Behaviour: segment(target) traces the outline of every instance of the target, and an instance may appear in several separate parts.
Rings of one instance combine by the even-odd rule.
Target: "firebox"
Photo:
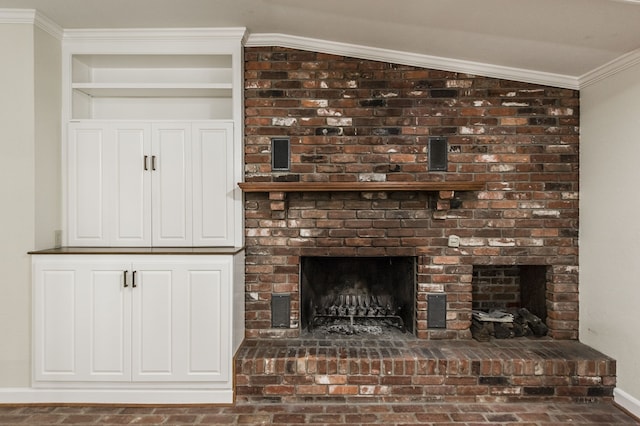
[[[414,334],[416,281],[416,257],[302,257],[300,263],[300,306],[302,330],[312,332],[321,329],[343,334],[368,334],[373,330],[392,329]]]

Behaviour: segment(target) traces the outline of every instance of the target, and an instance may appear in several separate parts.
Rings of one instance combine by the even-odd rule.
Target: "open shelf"
[[[72,56],[71,80],[72,100],[72,119],[165,119],[172,117],[183,119],[233,119],[232,107],[233,103],[233,67],[231,54],[200,55],[178,54],[81,54]]]
[[[232,93],[232,87],[231,83],[217,83],[206,84],[194,83],[190,84],[186,83],[179,84],[169,83],[149,83],[145,84],[135,83],[74,83],[71,89],[93,97],[144,97],[155,98],[160,97],[164,98],[169,97],[231,97]]]

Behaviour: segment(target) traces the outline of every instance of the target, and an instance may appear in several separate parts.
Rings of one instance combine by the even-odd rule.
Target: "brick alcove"
[[[485,265],[483,266],[475,266],[473,271],[472,292],[472,308],[484,311],[495,309],[507,311],[512,311],[522,307],[541,318],[547,318],[546,303],[547,266],[542,265]]]
[[[293,192],[283,193],[245,192],[246,233],[246,315],[247,337],[296,337],[300,335],[299,258],[306,256],[415,256],[417,260],[416,336],[420,339],[469,339],[474,267],[543,265],[545,269],[545,306],[552,339],[577,339],[578,325],[578,191],[579,93],[572,90],[275,47],[245,48],[245,182],[328,182],[353,183],[355,191]],[[357,191],[357,184],[364,182],[480,182],[483,189],[464,191]],[[431,329],[427,322],[427,294],[444,292],[447,296],[447,316],[445,329]],[[274,137],[291,139],[291,166],[289,171],[271,171],[271,141]],[[447,171],[428,171],[428,137],[447,138]],[[271,294],[290,296],[289,328],[271,328]],[[452,234],[460,238],[458,247],[447,244]]]

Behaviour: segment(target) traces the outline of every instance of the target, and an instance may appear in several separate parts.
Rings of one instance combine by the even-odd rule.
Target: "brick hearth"
[[[236,357],[236,398],[240,401],[259,401],[270,400],[276,402],[313,401],[335,401],[378,400],[388,402],[433,401],[454,402],[502,402],[546,400],[588,402],[611,399],[615,383],[616,365],[614,360],[576,341],[555,341],[548,339],[516,339],[487,342],[465,341],[428,341],[417,339],[298,339],[251,339],[244,342]]]

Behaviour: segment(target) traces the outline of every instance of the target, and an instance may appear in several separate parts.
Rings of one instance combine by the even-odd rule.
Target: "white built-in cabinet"
[[[199,261],[172,256],[58,256],[46,260],[37,255],[34,266],[35,338],[35,381],[169,382],[194,381],[228,382],[231,374],[229,362],[231,349],[230,334],[230,304],[232,264],[230,256],[219,256]]]
[[[95,388],[98,383],[111,389],[121,389],[124,385],[131,389],[186,388],[211,389],[232,395],[232,356],[242,336],[234,336],[234,319],[242,315],[242,308],[233,304],[242,290],[231,285],[242,267],[243,259],[241,251],[227,254],[203,255],[92,255],[50,255],[36,254],[33,258],[33,321],[34,337],[33,378],[35,387]]]
[[[243,217],[242,194],[237,185],[243,178],[243,74],[242,43],[245,31],[242,27],[226,29],[122,30],[67,30],[63,44],[63,150],[65,227],[64,242],[66,246],[137,246],[144,247],[241,246],[243,242]]]
[[[243,179],[243,56],[244,28],[195,29],[165,29],[65,30],[62,39],[62,163],[63,247],[33,252],[33,387],[41,390],[48,403],[233,403],[233,357],[244,337],[244,270],[242,193],[236,184]]]
[[[116,122],[92,120],[70,123],[68,134],[68,246],[234,246],[234,215],[233,128],[232,122]]]

